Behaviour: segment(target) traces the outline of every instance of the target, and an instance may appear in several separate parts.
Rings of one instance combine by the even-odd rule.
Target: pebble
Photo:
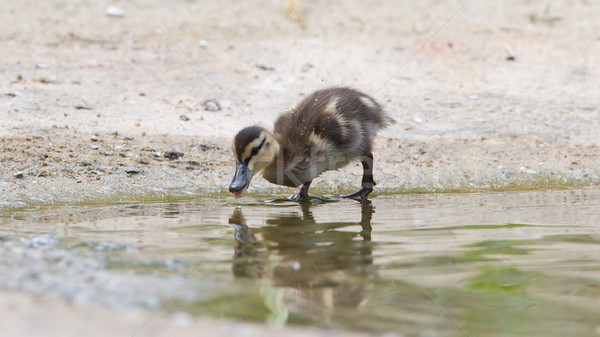
[[[159,152],[151,152],[151,155],[154,157],[160,157],[161,153]]]
[[[209,99],[203,102],[203,103],[205,111],[219,111],[222,109],[219,103],[216,99]]]
[[[110,6],[106,9],[105,13],[109,16],[116,17],[122,17],[124,16],[124,12],[121,8],[114,6]]]
[[[515,53],[514,49],[509,45],[508,44],[505,46],[506,52],[507,50],[508,55],[506,58],[507,61],[514,61],[516,60]]]
[[[40,79],[39,78],[39,82],[43,83],[44,84],[54,84],[58,83],[58,80],[56,76],[47,76],[49,77],[44,77]]]
[[[164,154],[165,158],[172,160],[178,159],[184,156],[184,153],[176,150],[166,150]]]
[[[44,170],[40,172],[39,172],[36,177],[47,177],[51,175],[51,172]]]
[[[90,149],[94,150],[98,150],[99,148],[99,146],[97,145],[92,145],[91,144]]]
[[[140,174],[142,171],[139,169],[132,167],[127,167],[129,168],[125,168],[125,172],[128,174]]]
[[[538,173],[536,171],[531,169],[526,166],[524,166],[519,168],[519,171],[527,174],[534,174]]]
[[[473,94],[474,95],[470,95],[469,98],[468,96],[469,100],[477,100],[479,99],[479,95]]]
[[[259,69],[266,71],[274,71],[275,69],[275,68],[261,64],[256,64],[256,67]]]
[[[209,45],[208,44],[207,40],[203,39],[199,41],[199,43],[200,47],[205,48]]]
[[[180,115],[180,120],[185,121],[189,121],[190,119],[188,116],[184,115]]]
[[[15,173],[12,175],[16,178],[20,179],[24,177],[24,173],[23,171],[19,171]]]
[[[125,148],[121,145],[115,145],[114,148],[115,151],[121,151]]]
[[[48,68],[48,64],[36,64],[36,69],[46,69]]]

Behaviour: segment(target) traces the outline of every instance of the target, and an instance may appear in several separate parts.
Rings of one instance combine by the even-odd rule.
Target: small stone
[[[522,166],[524,167],[520,167],[519,170],[520,172],[528,174],[534,174],[538,173],[536,171],[531,169],[526,166]]]
[[[468,96],[469,100],[477,100],[479,99],[479,95],[473,94],[474,95],[470,95],[469,98]]]
[[[23,171],[19,171],[15,173],[12,175],[16,178],[20,179],[24,177],[24,175]]]
[[[266,71],[274,71],[275,69],[275,68],[261,64],[256,64],[256,67],[259,69]]]
[[[159,152],[151,152],[151,155],[154,157],[160,157],[161,153]]]
[[[114,6],[110,6],[106,9],[105,13],[109,16],[116,17],[122,17],[124,16],[124,12],[121,8]]]
[[[46,177],[51,175],[51,172],[47,171],[44,170],[44,171],[39,172],[37,176],[35,177]]]
[[[219,103],[216,99],[209,99],[203,102],[203,103],[205,111],[219,111],[222,109]]]
[[[176,150],[167,150],[169,151],[165,151],[164,156],[169,159],[172,160],[178,159],[184,156],[184,153]]]
[[[97,145],[92,145],[91,144],[90,149],[94,150],[98,150],[99,148],[99,146]]]
[[[40,79],[39,78],[39,82],[43,83],[44,84],[54,84],[59,83],[57,77],[55,76],[47,76],[49,77],[44,77]]]
[[[199,43],[200,47],[205,48],[207,48],[208,43],[207,40],[203,39],[199,41]]]
[[[191,119],[185,115],[180,115],[180,120],[184,121],[188,121]]]
[[[125,148],[121,145],[115,145],[114,148],[115,151],[121,151]]]
[[[35,68],[38,69],[46,69],[48,68],[48,64],[36,64]]]
[[[127,167],[129,168],[125,168],[125,172],[128,174],[140,174],[142,171],[139,169],[132,167]]]
[[[506,51],[507,51],[508,55],[506,58],[507,61],[515,61],[516,59],[515,55],[516,55],[515,51],[514,50],[511,46],[507,44],[505,47]]]
[[[91,141],[95,142],[99,140],[99,137],[97,135],[93,135],[90,139],[91,139]]]

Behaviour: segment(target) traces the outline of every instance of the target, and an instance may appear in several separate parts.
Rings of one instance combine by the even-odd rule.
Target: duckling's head
[[[235,137],[233,143],[233,150],[236,162],[236,170],[232,181],[229,187],[229,191],[237,198],[241,197],[248,187],[252,178],[255,173],[259,172],[270,164],[276,157],[279,151],[279,145],[270,132],[259,126],[252,126],[242,129]]]

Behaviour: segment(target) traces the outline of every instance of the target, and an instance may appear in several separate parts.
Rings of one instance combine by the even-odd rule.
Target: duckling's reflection
[[[228,222],[235,228],[235,240],[233,273],[236,277],[267,278],[271,280],[274,286],[283,288],[285,300],[289,311],[302,316],[327,321],[338,308],[358,308],[371,297],[374,272],[371,237],[371,219],[374,212],[373,206],[369,203],[362,205],[360,222],[316,222],[310,209],[310,203],[302,203],[302,215],[294,214],[279,215],[266,221],[266,226],[251,229],[247,226],[241,208],[237,208]],[[350,231],[345,227],[360,225],[362,230]]]

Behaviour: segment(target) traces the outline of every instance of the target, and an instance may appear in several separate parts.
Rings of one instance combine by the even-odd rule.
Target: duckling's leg
[[[369,152],[367,156],[360,160],[363,167],[362,189],[352,194],[347,195],[341,197],[345,198],[349,198],[359,200],[363,202],[367,200],[367,196],[371,193],[375,184],[373,177],[373,155]]]
[[[312,180],[303,184],[300,189],[298,193],[290,197],[290,199],[296,201],[300,201],[306,199],[308,196],[308,190]]]

